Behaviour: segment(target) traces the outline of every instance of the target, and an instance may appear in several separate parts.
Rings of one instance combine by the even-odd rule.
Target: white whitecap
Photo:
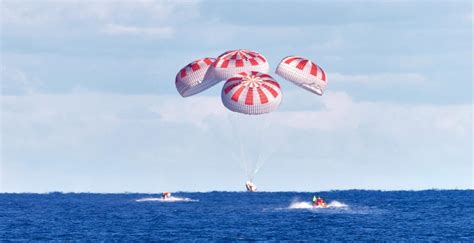
[[[292,202],[288,208],[291,209],[312,209],[313,207],[311,203],[305,202],[293,202],[293,204]]]
[[[166,198],[160,198],[162,197],[156,198],[151,197],[147,198],[143,198],[135,200],[137,202],[197,202],[200,200],[188,198],[176,197],[170,196],[172,197]]]
[[[334,208],[345,208],[349,206],[345,204],[337,201],[331,201],[327,206],[327,207]]]
[[[317,206],[313,206],[311,203],[303,201],[304,202],[294,202],[290,204],[288,208],[291,209],[317,209],[322,208],[320,209],[329,208],[346,208],[349,206],[345,204],[337,201],[332,201],[329,203],[328,203],[326,207]]]

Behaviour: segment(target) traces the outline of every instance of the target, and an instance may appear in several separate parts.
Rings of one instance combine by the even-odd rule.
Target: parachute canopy
[[[183,97],[187,97],[201,92],[209,88],[218,83],[218,82],[210,78],[204,78],[211,64],[216,60],[213,58],[206,57],[208,58],[199,59],[190,63],[179,71],[177,75],[176,74],[175,84],[178,91]]]
[[[249,72],[242,72],[235,75],[227,80],[223,87],[221,94],[222,101],[225,107],[232,111],[247,114],[254,115],[272,112],[278,108],[281,102],[282,96],[280,86],[270,75],[255,71]]]
[[[311,92],[319,95],[323,95],[325,89],[327,84],[327,79],[324,70],[313,62],[307,59],[301,57],[295,56],[288,56],[283,59],[278,65],[276,70],[276,74],[287,80],[292,82],[298,86],[303,88]]]
[[[233,76],[238,73],[242,72],[257,71],[263,73],[269,73],[269,65],[266,58],[261,54],[251,50],[241,49],[236,50],[228,51],[218,56],[216,60],[212,65],[208,74],[209,78],[213,78],[219,81],[225,80]]]

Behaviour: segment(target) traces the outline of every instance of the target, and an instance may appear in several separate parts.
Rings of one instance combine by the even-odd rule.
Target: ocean
[[[195,240],[199,241],[216,240],[325,240],[348,241],[371,240],[394,241],[408,240],[449,241],[474,241],[474,190],[381,191],[348,190],[312,193],[296,192],[264,192],[250,193],[240,192],[172,193],[171,200],[161,200],[159,194],[140,194],[134,193],[112,194],[77,193],[19,194],[0,194],[0,240],[124,240],[139,241],[162,240],[168,241],[181,240]],[[330,205],[326,208],[314,208],[310,205],[313,194],[323,197]]]

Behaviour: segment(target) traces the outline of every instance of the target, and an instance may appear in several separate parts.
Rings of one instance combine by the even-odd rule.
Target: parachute
[[[225,107],[232,111],[246,114],[255,115],[272,112],[277,109],[281,102],[282,97],[280,89],[280,86],[270,75],[254,71],[249,72],[242,72],[235,75],[227,80],[222,89],[221,98]]]
[[[292,82],[298,86],[303,88],[311,92],[319,95],[323,95],[325,89],[327,84],[327,80],[326,75],[323,69],[311,61],[307,59],[301,57],[295,56],[288,56],[283,59],[279,64],[276,70],[276,74],[287,80]]]
[[[199,93],[209,88],[218,83],[210,78],[204,78],[210,66],[215,60],[214,58],[208,58],[199,59],[190,63],[186,66],[180,70],[176,76],[175,81],[176,88],[181,95],[181,96],[186,97]]]
[[[218,56],[216,60],[212,65],[208,73],[207,78],[212,79],[219,81],[225,80],[240,72],[257,71],[263,73],[269,73],[269,65],[266,58],[261,54],[257,52],[251,50],[241,49],[236,50],[228,51]]]
[[[285,131],[278,126],[273,117],[282,100],[282,92],[279,84],[273,77],[268,74],[270,69],[267,59],[260,53],[245,49],[238,49],[225,52],[216,58],[205,58],[197,60],[189,64],[178,72],[175,81],[176,87],[179,93],[184,97],[190,96],[201,92],[224,80],[226,80],[221,90],[221,100],[224,106],[229,110],[227,117],[231,127],[224,130],[229,132],[216,132],[217,139],[224,139],[218,142],[225,142],[226,135],[232,135],[228,147],[233,158],[241,164],[248,178],[246,185],[248,191],[255,191],[257,187],[253,183],[254,177],[274,152],[276,152],[284,142],[288,141],[285,137]],[[308,59],[296,56],[287,56],[279,63],[276,72],[279,76],[315,94],[323,95],[327,84],[327,78],[323,69]],[[215,126],[224,126],[228,123],[218,121]]]

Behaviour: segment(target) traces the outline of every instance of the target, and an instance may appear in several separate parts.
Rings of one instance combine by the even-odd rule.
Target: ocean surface
[[[102,194],[80,193],[18,194],[0,194],[0,240],[200,240],[389,240],[428,240],[432,241],[455,240],[474,242],[474,190],[393,191],[389,192],[377,191],[347,190],[315,193],[327,200],[329,208],[313,208],[310,203],[314,193],[282,192],[260,192],[256,193],[228,192],[192,193],[179,192],[173,193],[171,200],[161,200],[159,194]]]

